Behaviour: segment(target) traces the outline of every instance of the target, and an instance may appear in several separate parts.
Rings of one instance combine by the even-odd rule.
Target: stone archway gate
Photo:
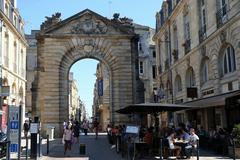
[[[127,121],[127,118],[114,112],[128,104],[134,103],[136,98],[135,93],[136,87],[135,87],[137,55],[136,46],[137,38],[127,18],[119,19],[117,15],[111,20],[105,18],[90,10],[87,9],[63,21],[60,20],[60,13],[57,13],[51,17],[46,17],[47,19],[41,26],[41,30],[37,37],[37,62],[38,60],[37,73],[32,87],[33,95],[33,116],[39,116],[42,124],[43,131],[45,131],[48,126],[54,126],[58,136],[59,131],[61,131],[63,121],[68,119],[68,73],[72,64],[81,59],[86,58],[94,58],[104,63],[110,72],[110,122],[123,123]]]

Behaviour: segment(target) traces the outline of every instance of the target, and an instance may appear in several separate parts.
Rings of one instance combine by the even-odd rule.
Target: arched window
[[[175,92],[177,93],[182,91],[182,83],[181,78],[178,74],[175,79]]]
[[[187,70],[186,77],[186,86],[189,87],[194,87],[195,85],[195,75],[192,67],[191,67]]]
[[[236,66],[235,55],[233,47],[230,45],[228,45],[225,50],[224,52],[222,66],[223,64],[223,73],[226,74],[233,72],[236,70]]]
[[[201,82],[204,83],[208,81],[209,79],[209,59],[207,58],[203,60],[201,67]]]

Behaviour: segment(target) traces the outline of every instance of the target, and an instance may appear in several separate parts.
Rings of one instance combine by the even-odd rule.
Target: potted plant
[[[234,151],[233,145],[235,148],[235,158],[240,158],[240,124],[235,124],[237,125],[234,125],[232,132],[232,136],[231,140],[232,139],[229,147],[228,148],[228,152],[230,157],[233,157],[233,149]],[[233,144],[234,142],[234,146]]]

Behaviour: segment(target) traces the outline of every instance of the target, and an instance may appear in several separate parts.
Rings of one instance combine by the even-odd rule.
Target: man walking
[[[94,123],[95,135],[95,139],[99,138],[98,137],[99,123],[97,120],[97,118],[95,118]]]

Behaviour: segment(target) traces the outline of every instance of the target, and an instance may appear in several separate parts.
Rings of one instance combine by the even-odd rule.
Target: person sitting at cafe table
[[[181,133],[180,138],[184,140],[185,141],[189,141],[190,135],[188,134],[186,129],[181,129]]]
[[[190,131],[189,143],[188,144],[185,148],[185,153],[186,151],[187,158],[190,158],[190,156],[193,151],[193,150],[197,148],[197,142],[199,139],[199,138],[195,133],[195,132],[194,128],[191,128]]]
[[[169,149],[173,150],[174,154],[177,158],[180,158],[181,147],[179,146],[174,145],[175,139],[175,134],[173,131],[167,138],[169,145]]]

